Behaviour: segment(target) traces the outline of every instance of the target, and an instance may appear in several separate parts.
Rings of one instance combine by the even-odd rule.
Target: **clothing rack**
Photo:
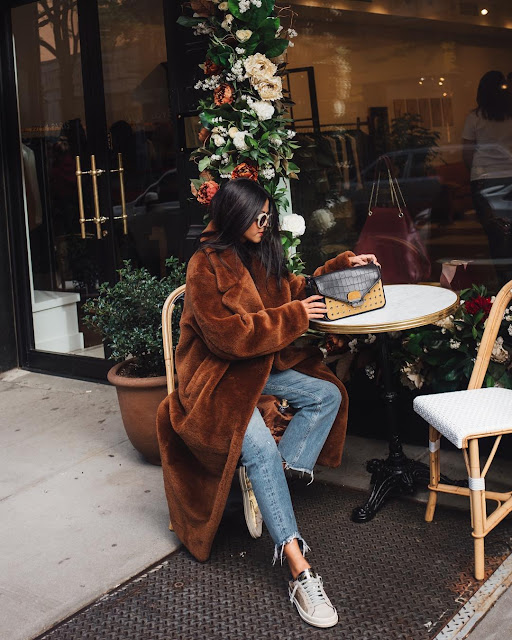
[[[321,130],[325,127],[337,128],[333,130],[341,130],[353,127],[358,131],[364,126],[369,128],[370,124],[368,119],[363,121],[358,117],[355,122],[341,123],[327,123],[318,125],[319,129],[311,125],[295,125],[295,129],[299,129],[304,133],[328,133],[328,132]],[[303,120],[295,120],[294,123],[299,122]]]

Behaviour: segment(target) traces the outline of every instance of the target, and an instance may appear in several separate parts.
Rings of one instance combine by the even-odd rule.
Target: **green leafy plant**
[[[107,283],[100,284],[98,296],[84,304],[84,320],[87,325],[100,331],[106,344],[111,350],[111,358],[119,362],[130,358],[134,359],[128,371],[131,377],[148,377],[165,375],[163,351],[161,314],[164,302],[170,293],[185,282],[186,266],[176,258],[172,257],[166,260],[168,274],[160,280],[151,274],[144,268],[133,268],[129,260],[124,262],[124,267],[118,270],[120,278],[114,286]],[[173,321],[173,343],[176,344],[179,337],[179,323],[175,313]]]
[[[299,147],[293,140],[295,132],[291,129],[287,111],[290,104],[282,79],[286,65],[282,57],[297,33],[291,27],[293,12],[289,9],[277,9],[273,0],[190,0],[183,4],[186,13],[177,20],[180,25],[193,28],[195,34],[209,36],[209,45],[204,64],[200,65],[206,76],[194,86],[206,95],[199,100],[200,138],[203,144],[191,154],[191,159],[198,165],[199,177],[191,182],[192,193],[201,204],[208,205],[222,183],[230,179],[247,178],[260,182],[276,202],[282,222],[286,216],[289,204],[283,179],[297,179],[300,169],[293,161],[294,151]],[[292,238],[283,234],[283,242],[289,270],[299,273],[303,267],[297,249],[300,241],[297,235]],[[284,17],[290,18],[289,28],[285,30],[282,23]]]
[[[414,154],[413,159],[414,165],[412,168],[413,175],[419,176],[427,173],[430,167],[432,161],[436,155],[436,149],[440,136],[439,132],[428,129],[422,125],[422,117],[418,114],[411,114],[407,113],[392,120],[390,140],[390,145],[392,150],[409,150],[418,149],[424,151]]]
[[[426,388],[435,392],[460,390],[467,387],[488,315],[492,305],[492,300],[484,286],[473,285],[470,289],[461,290],[461,305],[455,313],[437,323],[402,333],[394,352],[394,359],[400,374],[402,384],[412,389]],[[484,383],[486,387],[498,386],[512,388],[512,308],[508,308],[504,315],[493,350]]]

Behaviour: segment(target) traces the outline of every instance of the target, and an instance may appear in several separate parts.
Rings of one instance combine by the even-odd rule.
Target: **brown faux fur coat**
[[[321,352],[315,347],[299,348],[289,345],[308,329],[308,318],[300,299],[304,299],[305,279],[289,274],[279,291],[275,280],[270,280],[267,287],[265,271],[260,263],[254,267],[254,280],[229,249],[221,254],[224,264],[210,248],[195,253],[188,264],[185,301],[181,321],[181,334],[176,353],[176,363],[179,385],[177,390],[166,398],[159,407],[157,425],[166,494],[173,527],[182,542],[199,561],[207,560],[221,518],[241,451],[245,431],[272,367],[282,370],[293,368],[314,377],[330,381],[338,386],[343,398],[340,410],[318,460],[320,464],[333,467],[340,465],[345,436],[349,400],[344,386],[322,362]],[[346,251],[316,270],[315,275],[350,266],[348,259],[354,253]]]

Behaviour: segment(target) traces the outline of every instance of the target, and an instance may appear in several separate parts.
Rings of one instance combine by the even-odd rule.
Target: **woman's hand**
[[[314,295],[300,301],[305,309],[309,319],[322,319],[325,314],[327,309],[325,303],[322,301],[323,297],[319,295]]]
[[[355,256],[349,258],[349,263],[350,261],[351,266],[362,266],[370,263],[371,262],[375,264],[380,267],[381,266],[374,254],[363,254]]]

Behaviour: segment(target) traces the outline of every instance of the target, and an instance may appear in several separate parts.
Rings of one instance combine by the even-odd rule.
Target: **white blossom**
[[[376,335],[372,334],[368,334],[367,338],[363,341],[367,344],[372,344],[374,343],[376,339]]]
[[[287,137],[290,139],[294,138],[296,135],[296,131],[289,129],[288,129],[286,133],[287,133]]]
[[[194,35],[209,35],[213,33],[213,29],[210,26],[203,22],[201,22],[193,27],[193,31]]]
[[[232,14],[227,14],[221,24],[221,26],[224,30],[229,31],[230,31],[232,23],[233,23],[234,17]]]
[[[214,75],[202,80],[200,80],[193,86],[197,89],[201,89],[206,91],[209,90],[214,90],[220,83],[221,77],[218,75]],[[218,122],[222,120],[222,118],[218,118]]]
[[[306,227],[304,218],[300,215],[294,213],[283,216],[281,223],[281,231],[288,231],[292,233],[293,237],[298,237],[303,235]]]
[[[278,137],[270,137],[269,140],[270,144],[276,148],[279,148],[282,144],[282,140]]]
[[[292,38],[297,37],[298,34],[297,31],[292,28],[289,28],[287,32],[288,38]]]
[[[220,161],[221,159],[221,155],[216,154],[212,154],[210,157],[211,160],[214,161]]]
[[[240,131],[235,134],[233,138],[233,142],[236,148],[240,151],[245,151],[249,149],[249,148],[245,140],[246,132],[242,131]]]
[[[248,29],[241,29],[243,30],[238,30],[234,33],[238,41],[243,43],[244,42],[248,41],[251,37],[252,35],[252,31]]]
[[[459,349],[461,345],[461,342],[457,340],[452,338],[453,339],[450,339],[449,345],[451,349]]]
[[[229,9],[229,5],[228,2],[221,2],[218,6],[220,10],[225,11],[226,11]]]
[[[369,365],[368,364],[365,368],[365,372],[368,378],[372,380],[373,379],[375,378],[375,369],[373,366]]]
[[[237,127],[233,126],[229,128],[228,133],[231,139],[233,139],[235,136],[239,131],[239,130]]]
[[[255,101],[251,100],[250,106],[254,111],[260,121],[270,120],[274,116],[275,109],[273,105],[267,102],[263,101]]]
[[[509,357],[508,351],[503,348],[503,339],[500,335],[496,340],[491,354],[491,359],[495,362],[502,363],[506,362]]]
[[[401,370],[401,374],[400,378],[403,385],[412,390],[422,388],[425,381],[424,376],[420,373],[422,366],[421,361],[416,361],[416,362],[403,366]]]
[[[357,338],[354,338],[354,339],[348,342],[348,345],[351,353],[357,353],[358,351],[357,346],[358,342]]]
[[[244,55],[245,53],[245,49],[241,47],[236,47],[235,49],[236,53],[240,55]]]
[[[275,170],[273,166],[267,165],[266,167],[262,169],[260,173],[265,179],[270,180],[275,177]]]
[[[219,134],[214,134],[210,137],[214,143],[216,147],[221,147],[225,145],[226,141],[224,137]]]
[[[509,324],[508,331],[509,335],[511,335],[512,337],[512,323],[510,326]]]
[[[290,41],[289,40],[288,47],[293,47],[295,46],[294,42]]]
[[[446,329],[449,329],[451,332],[454,328],[454,319],[453,315],[450,315],[434,323],[436,326],[440,327],[445,330],[441,332],[446,334]]]
[[[220,173],[220,178],[223,179],[229,179],[231,178],[231,174],[230,173],[224,174],[225,173]]]

